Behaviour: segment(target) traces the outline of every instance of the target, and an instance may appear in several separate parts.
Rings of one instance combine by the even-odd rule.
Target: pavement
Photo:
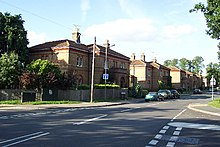
[[[140,101],[140,99],[133,99],[131,100],[124,100],[117,102],[102,102],[94,103],[84,102],[77,104],[54,104],[36,105],[13,105],[1,104],[0,106],[0,110],[16,110],[14,109],[30,110],[49,109],[60,108],[78,108],[95,107],[101,107],[110,106],[121,105],[125,104],[134,103]],[[220,109],[218,108],[213,107],[208,105],[209,104],[202,104],[198,103],[196,104],[189,104],[188,107],[190,109],[194,111],[195,111],[211,115],[219,116],[220,118]]]

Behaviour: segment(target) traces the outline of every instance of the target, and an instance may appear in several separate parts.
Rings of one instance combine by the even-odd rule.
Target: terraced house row
[[[141,84],[145,88],[150,90],[154,90],[158,89],[158,80],[168,85],[169,81],[173,83],[174,88],[179,89],[183,88],[188,89],[196,88],[202,86],[202,77],[189,72],[180,70],[174,67],[167,67],[157,63],[156,59],[150,62],[145,62],[145,56],[146,55],[142,54],[140,59],[136,61],[134,53],[130,58],[111,49],[110,46],[104,45],[96,45],[95,49],[96,55],[95,53],[94,84],[103,83],[103,78],[105,63],[106,60],[108,64],[107,74],[109,74],[109,78],[106,82],[111,82],[120,85],[122,88],[131,86],[137,83]],[[56,64],[60,67],[61,71],[70,74],[75,78],[77,85],[85,84],[90,85],[91,83],[92,62],[93,44],[86,45],[81,43],[80,34],[77,30],[72,33],[72,40],[67,39],[48,42],[43,43],[29,48],[29,54],[31,60],[40,59],[46,59]],[[106,50],[107,52],[107,60],[106,57]]]

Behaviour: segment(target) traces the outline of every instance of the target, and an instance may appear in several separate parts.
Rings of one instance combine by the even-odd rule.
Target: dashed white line
[[[169,126],[164,126],[163,129],[167,129],[165,130],[169,129]]]
[[[85,124],[85,123],[94,121],[107,116],[107,114],[103,114],[105,115],[102,115],[98,117],[93,118],[85,120],[81,122],[73,123],[73,125],[80,125]]]
[[[157,134],[154,138],[157,139],[161,139],[163,136],[161,134]]]
[[[160,133],[161,134],[165,134],[167,130],[160,130],[159,134]]]
[[[166,146],[167,147],[174,147],[175,145],[175,143],[173,142],[168,142]]]
[[[178,136],[180,133],[180,131],[174,131],[173,135]]]
[[[148,143],[151,145],[156,145],[158,142],[158,140],[152,140]]]

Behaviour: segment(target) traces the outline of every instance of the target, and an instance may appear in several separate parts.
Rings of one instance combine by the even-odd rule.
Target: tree
[[[193,71],[191,72],[198,74],[202,74],[202,69],[205,67],[203,63],[204,59],[200,56],[197,56],[193,58],[192,63]]]
[[[28,43],[27,37],[27,33],[25,30],[23,25],[24,21],[21,16],[22,15],[15,15],[13,16],[9,14],[11,13],[6,13],[4,14],[0,12],[0,51],[0,55],[6,53],[13,51],[17,54],[18,54],[19,60],[20,61],[23,63],[26,61],[28,53],[27,47]]]
[[[165,60],[163,65],[166,66],[170,66],[171,64],[171,60]]]
[[[0,88],[14,88],[18,86],[19,80],[20,71],[21,66],[19,61],[18,59],[18,55],[13,52],[12,52],[8,54],[6,53],[2,54],[2,56],[0,58]]]
[[[212,62],[208,64],[206,69],[207,73],[206,77],[208,81],[210,81],[212,77],[212,74],[216,80],[216,84],[217,86],[220,82],[220,71],[219,73],[220,69],[220,65],[216,63],[212,63]]]
[[[178,59],[174,59],[172,60],[165,60],[164,62],[164,66],[173,66],[178,67]]]
[[[207,0],[207,5],[205,6],[204,4],[200,3],[195,5],[193,10],[192,8],[190,11],[191,12],[195,12],[201,11],[206,19],[206,24],[208,28],[208,30],[206,30],[206,32],[211,38],[219,40],[220,38],[220,6],[220,1],[218,0]],[[218,51],[218,57],[220,60],[220,54]]]
[[[180,69],[185,70],[189,70],[189,68],[190,60],[189,60],[185,58],[181,58],[179,61],[179,65]]]
[[[55,65],[47,60],[43,60],[40,59],[33,61],[28,65],[27,66],[27,71],[28,71],[33,74],[36,74],[37,78],[36,80],[37,80],[38,85],[34,86],[37,88],[40,88],[48,86],[53,86],[58,82],[61,77],[61,72],[58,66]]]

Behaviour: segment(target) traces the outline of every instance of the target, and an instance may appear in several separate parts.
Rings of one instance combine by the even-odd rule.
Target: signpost
[[[214,100],[214,85],[216,85],[216,81],[213,75],[212,76],[212,77],[210,81],[210,85],[212,86],[212,100]]]

